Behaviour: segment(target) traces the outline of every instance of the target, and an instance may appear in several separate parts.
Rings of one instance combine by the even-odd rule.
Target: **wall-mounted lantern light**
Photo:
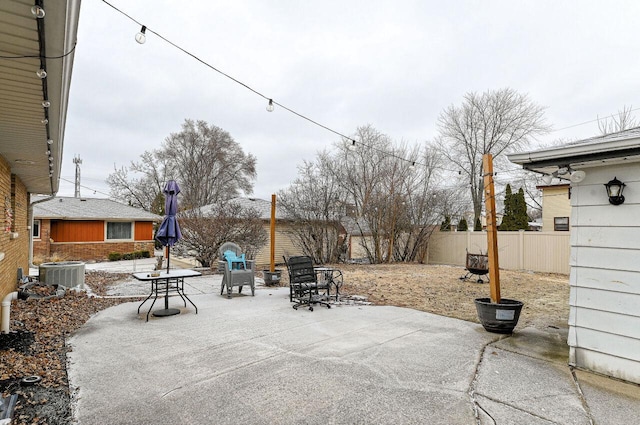
[[[626,184],[618,180],[615,176],[614,179],[605,184],[605,185],[609,199],[609,202],[614,205],[621,205],[625,200],[624,196],[622,195],[624,188]]]

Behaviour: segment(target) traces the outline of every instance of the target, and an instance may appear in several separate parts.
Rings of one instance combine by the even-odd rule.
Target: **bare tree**
[[[178,248],[191,254],[205,267],[213,266],[218,258],[218,250],[223,243],[231,241],[239,244],[249,259],[253,259],[258,250],[267,243],[268,237],[258,211],[252,208],[246,208],[232,200],[230,201],[184,211],[179,214],[179,218],[183,237],[178,243]]]
[[[461,174],[468,179],[474,211],[474,220],[480,217],[484,192],[483,183],[482,156],[487,153],[492,153],[496,170],[500,168],[500,158],[503,153],[527,146],[532,138],[549,131],[543,117],[544,108],[533,103],[527,95],[520,94],[508,88],[478,94],[473,92],[465,94],[463,104],[459,107],[451,105],[442,112],[438,119],[439,134],[436,141],[443,155],[448,161],[451,167],[457,167]]]
[[[438,153],[428,149],[422,151],[418,146],[409,146],[405,143],[394,143],[390,137],[379,132],[369,125],[357,129],[354,140],[358,140],[354,149],[348,149],[353,143],[349,140],[343,140],[333,162],[334,174],[344,189],[348,202],[353,203],[356,216],[355,224],[362,236],[362,246],[370,262],[412,261],[423,260],[428,240],[438,215],[435,211],[439,206],[435,201],[433,184],[438,173]]]
[[[256,175],[256,160],[253,155],[244,153],[241,147],[226,131],[202,121],[185,120],[181,132],[171,134],[162,144],[160,149],[144,152],[139,161],[133,162],[127,167],[116,168],[107,178],[112,197],[122,200],[134,206],[158,213],[158,200],[167,179],[174,179],[179,182],[181,189],[181,208],[194,208],[234,198],[243,193],[250,194],[253,189],[253,181]]]
[[[301,250],[312,257],[315,263],[328,263],[337,262],[345,249],[345,240],[339,220],[341,209],[341,197],[340,188],[327,166],[331,161],[329,155],[321,152],[314,163],[305,161],[298,169],[298,177],[288,189],[279,192],[279,206],[284,210],[287,217],[292,220],[292,225],[286,230]]]
[[[618,111],[617,118],[614,114],[601,120],[598,116],[598,128],[602,135],[604,135],[621,131],[638,126],[636,118],[632,116],[631,112],[633,111],[632,106],[627,107],[623,105],[623,109]]]
[[[158,155],[158,151],[150,152],[147,151],[142,154],[139,162],[132,161],[128,167],[114,168],[114,172],[107,177],[107,182],[111,189],[111,195],[114,199],[118,199],[132,206],[146,210],[160,215],[164,214],[164,197],[162,193],[165,182],[169,179],[166,173],[169,168],[162,158]]]

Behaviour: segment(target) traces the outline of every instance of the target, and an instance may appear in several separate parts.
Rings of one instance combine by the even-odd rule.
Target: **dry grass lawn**
[[[340,264],[337,268],[343,270],[344,282],[343,293],[366,296],[369,301],[377,305],[390,305],[410,308],[479,323],[473,299],[490,296],[490,285],[486,283],[488,275],[484,276],[485,283],[477,283],[478,276],[473,275],[466,282],[459,279],[467,273],[463,267],[436,265],[405,264],[357,265]],[[500,270],[500,286],[502,298],[516,299],[525,303],[519,320],[518,329],[530,326],[543,330],[549,327],[566,328],[569,314],[569,284],[567,275],[510,271]]]

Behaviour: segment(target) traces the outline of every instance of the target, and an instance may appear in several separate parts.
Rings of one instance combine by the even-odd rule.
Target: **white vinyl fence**
[[[569,274],[570,242],[569,232],[550,232],[498,231],[498,249],[499,265],[501,269]],[[487,254],[487,232],[443,232],[435,231],[429,241],[428,264],[445,264],[465,266],[467,252],[474,254]]]

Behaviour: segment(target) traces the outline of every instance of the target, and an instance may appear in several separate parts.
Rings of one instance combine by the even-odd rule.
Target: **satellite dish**
[[[578,171],[574,171],[570,176],[570,181],[576,183],[578,183],[584,180],[586,176],[586,172],[581,170],[576,170]]]

